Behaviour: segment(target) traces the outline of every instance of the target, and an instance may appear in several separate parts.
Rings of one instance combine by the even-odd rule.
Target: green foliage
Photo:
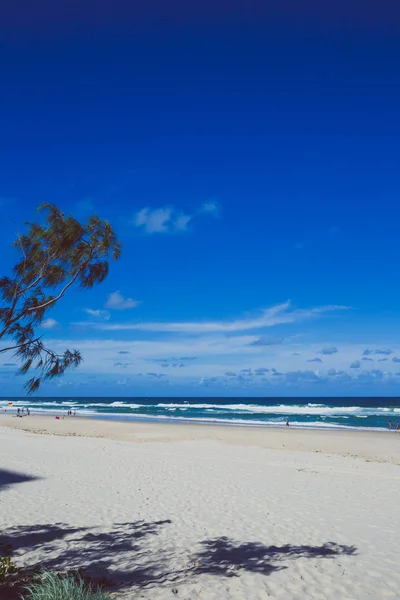
[[[93,586],[88,586],[81,577],[74,577],[70,575],[65,575],[49,572],[45,572],[40,581],[30,586],[26,587],[26,591],[23,596],[23,600],[110,600],[109,596],[105,595],[98,589]]]
[[[38,374],[29,380],[26,385],[29,393],[36,391],[40,385],[41,381],[61,375],[69,368],[77,367],[83,359],[77,350],[66,350],[61,355],[51,350],[43,343],[41,335],[37,335],[35,329],[44,319],[49,311],[74,284],[84,290],[104,281],[109,271],[109,260],[117,260],[120,255],[120,244],[110,224],[94,215],[89,218],[87,224],[83,225],[71,216],[65,216],[55,205],[45,204],[38,208],[45,216],[44,224],[36,223],[26,223],[29,227],[26,234],[18,236],[13,246],[20,252],[20,259],[14,267],[12,277],[0,277],[0,297],[3,301],[3,305],[0,309],[0,340],[5,336],[13,338],[13,345],[0,349],[0,353],[13,350],[22,364],[19,373],[26,374],[33,368]]]
[[[5,581],[9,576],[15,573],[16,573],[17,569],[13,562],[11,561],[10,557],[0,557],[0,583]]]

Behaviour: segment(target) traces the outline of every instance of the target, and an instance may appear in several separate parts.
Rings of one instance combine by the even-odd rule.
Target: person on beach
[[[400,423],[397,423],[396,426],[396,431],[400,431]]]
[[[290,423],[289,422],[289,418],[286,418],[286,427],[289,427]]]
[[[20,414],[20,408],[18,408],[17,411],[17,415],[19,418]]]
[[[393,425],[391,420],[390,422],[389,420],[389,430],[392,430]]]

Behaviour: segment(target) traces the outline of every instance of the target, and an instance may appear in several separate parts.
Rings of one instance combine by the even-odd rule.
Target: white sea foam
[[[152,405],[135,404],[131,404],[122,402],[104,403],[89,403],[91,402],[83,404],[78,406],[83,406],[83,408],[93,407],[94,408],[128,408],[135,409],[146,406],[150,406]]]
[[[140,404],[132,404],[124,402],[116,401],[115,401],[110,404],[106,405],[107,406],[111,407],[126,408],[130,408],[134,409],[142,407],[143,406],[145,405]],[[96,404],[94,403],[90,405],[92,406],[96,406]]]
[[[230,411],[257,414],[303,415],[328,416],[352,415],[363,414],[363,416],[378,416],[383,413],[394,412],[400,412],[400,408],[394,409],[383,407],[338,406],[327,406],[322,404],[290,405],[283,404],[270,406],[250,404],[214,404],[192,403],[188,404],[174,403],[160,403],[155,406],[158,408],[174,408],[183,410],[192,409],[212,411],[221,413]]]
[[[228,425],[249,426],[281,427],[285,428],[285,423],[280,420],[271,419],[266,421],[241,419],[223,419],[203,417],[191,417],[160,415],[138,414],[126,416],[123,420],[129,420],[142,419],[148,421],[166,421],[188,423],[194,422],[201,423]],[[290,426],[294,428],[317,429],[361,430],[386,430],[386,428],[378,427],[357,427],[328,423],[317,421],[311,422],[295,421],[291,421]],[[119,418],[113,413],[101,415],[104,417],[110,417]]]

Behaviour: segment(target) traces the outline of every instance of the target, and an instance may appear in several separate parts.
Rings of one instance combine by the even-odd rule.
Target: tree
[[[63,374],[68,368],[77,367],[82,360],[80,352],[76,350],[65,350],[61,355],[47,347],[36,329],[43,321],[49,310],[75,285],[83,289],[91,288],[105,279],[109,270],[109,259],[116,260],[120,257],[120,244],[110,224],[93,215],[89,218],[87,224],[83,225],[70,215],[66,216],[55,206],[50,204],[43,204],[37,209],[45,215],[44,224],[36,223],[26,223],[30,230],[24,235],[19,235],[13,245],[19,252],[20,258],[13,268],[13,276],[0,278],[0,297],[3,301],[3,305],[0,309],[0,340],[5,337],[12,339],[12,344],[0,349],[0,353],[15,351],[15,355],[22,364],[19,370],[19,374],[25,374],[33,368],[36,372],[35,376],[27,381],[26,386],[29,394],[38,389],[42,380],[47,380]]]

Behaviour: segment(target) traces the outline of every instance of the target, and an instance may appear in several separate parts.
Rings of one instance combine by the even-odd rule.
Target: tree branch
[[[18,319],[22,317],[25,314],[50,306],[61,298],[62,298],[65,293],[70,286],[75,282],[79,275],[89,263],[92,258],[91,256],[90,259],[85,262],[76,273],[74,277],[68,282],[57,296],[50,300],[40,305],[36,306],[26,309],[23,314],[18,317]]]
[[[36,338],[36,339],[18,344],[14,346],[4,348],[0,349],[0,354],[5,352],[20,348],[24,346],[28,346],[37,342],[41,339],[42,336],[40,336]]]

